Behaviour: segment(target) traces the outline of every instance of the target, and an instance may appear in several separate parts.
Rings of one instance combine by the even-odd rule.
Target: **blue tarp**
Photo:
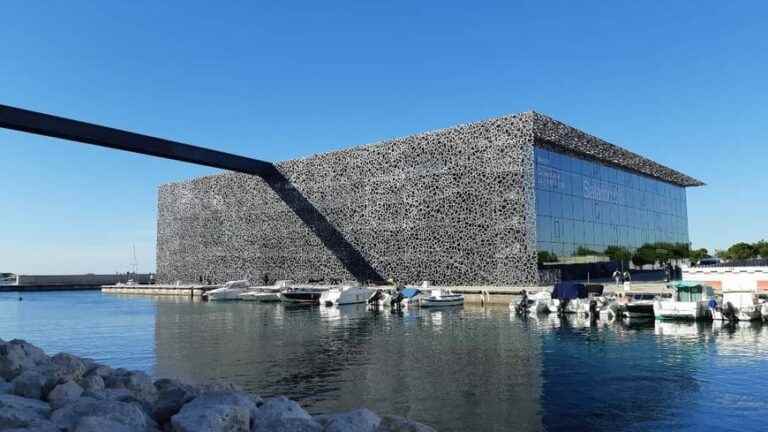
[[[566,282],[561,282],[556,284],[555,285],[552,294],[552,298],[562,300],[570,300],[578,298],[587,298],[588,296],[586,285],[580,283]]]
[[[400,292],[401,295],[406,299],[414,297],[420,293],[420,290],[415,288],[403,288]]]

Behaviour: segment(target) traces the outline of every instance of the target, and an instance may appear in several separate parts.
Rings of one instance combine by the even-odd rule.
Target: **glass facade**
[[[559,256],[572,256],[579,246],[600,252],[613,245],[634,249],[646,243],[661,242],[688,243],[687,209],[685,188],[626,170],[535,146],[535,188],[538,250],[552,252]]]

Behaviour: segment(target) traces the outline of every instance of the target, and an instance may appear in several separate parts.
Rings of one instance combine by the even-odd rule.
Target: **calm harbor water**
[[[301,402],[313,414],[366,406],[377,412],[403,415],[432,425],[442,431],[530,431],[591,430],[595,431],[694,430],[715,427],[719,430],[766,430],[768,401],[768,326],[744,324],[734,327],[711,324],[640,322],[590,325],[582,320],[538,319],[521,320],[510,315],[506,308],[485,308],[469,305],[455,310],[412,310],[397,314],[368,311],[365,307],[327,308],[288,307],[278,304],[193,302],[187,299],[108,295],[97,292],[70,292],[62,293],[26,293],[20,302],[18,293],[0,293],[0,339],[24,338],[52,353],[62,351],[88,356],[116,367],[141,369],[160,377],[180,377],[193,380],[226,379],[262,395],[284,394]]]

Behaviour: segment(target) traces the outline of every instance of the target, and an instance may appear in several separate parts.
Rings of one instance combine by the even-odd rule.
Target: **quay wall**
[[[150,274],[86,274],[64,275],[21,275],[16,275],[15,283],[7,285],[0,285],[0,290],[5,291],[57,290],[78,289],[97,289],[103,285],[111,285],[127,281],[129,279],[133,279],[139,283],[150,283]]]
[[[234,173],[226,173],[160,186],[158,204],[157,274],[158,283],[195,282],[219,283],[235,279],[291,279],[301,282],[327,278],[383,280],[391,278],[404,283],[417,283],[425,279],[442,285],[505,285],[524,286],[537,285],[532,113],[526,113],[277,164],[276,180]]]

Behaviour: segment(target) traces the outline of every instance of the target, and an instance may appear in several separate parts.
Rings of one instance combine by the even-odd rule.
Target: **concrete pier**
[[[200,297],[205,292],[219,287],[222,285],[198,285],[194,284],[184,285],[156,285],[107,285],[100,287],[101,291],[105,293],[116,294],[156,295],[184,296],[189,297]]]

